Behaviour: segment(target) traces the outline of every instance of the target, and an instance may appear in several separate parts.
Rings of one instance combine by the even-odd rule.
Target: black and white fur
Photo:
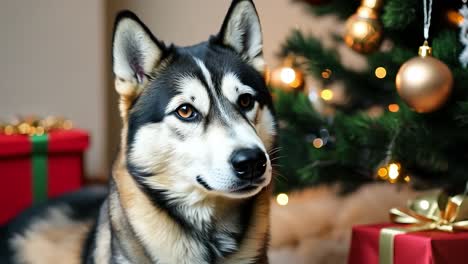
[[[42,262],[36,249],[71,252],[67,263],[222,263],[267,263],[266,250],[268,241],[269,203],[272,168],[270,156],[275,142],[276,127],[271,98],[263,78],[264,63],[262,51],[262,35],[258,16],[252,0],[234,0],[219,33],[205,42],[188,47],[167,46],[156,38],[136,16],[128,11],[120,13],[116,20],[113,42],[113,67],[116,89],[120,96],[120,111],[123,122],[122,137],[119,155],[114,165],[108,196],[103,203],[96,221],[90,220],[84,221],[83,234],[75,239],[80,246],[65,248],[63,243],[35,243],[34,239],[57,226],[56,221],[70,221],[68,228],[81,225],[71,218],[73,208],[52,207],[41,219],[41,226],[18,234],[11,240],[15,261],[26,263],[48,263],[63,262],[63,252],[58,259],[48,255]],[[266,157],[263,171],[256,180],[239,178],[231,163],[233,153],[244,149],[256,149]],[[191,118],[185,119],[178,114],[178,108],[188,104],[196,114]],[[248,95],[254,101],[246,108],[239,104],[240,97]]]

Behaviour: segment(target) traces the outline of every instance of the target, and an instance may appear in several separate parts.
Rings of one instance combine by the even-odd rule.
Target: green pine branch
[[[282,46],[282,55],[292,54],[304,58],[305,62],[301,67],[311,75],[320,80],[322,71],[326,69],[332,70],[332,80],[323,80],[324,88],[329,82],[340,81],[344,83],[349,102],[346,106],[337,106],[338,112],[332,119],[324,117],[312,107],[307,97],[301,93],[287,93],[275,90],[275,105],[280,122],[279,144],[281,157],[277,185],[277,191],[285,191],[319,183],[341,181],[348,189],[375,179],[376,168],[391,154],[391,159],[401,163],[409,174],[414,178],[419,187],[443,186],[456,191],[468,180],[468,155],[466,151],[468,145],[468,70],[461,67],[458,57],[463,48],[458,39],[458,29],[451,26],[444,19],[445,12],[449,9],[455,10],[459,8],[460,3],[453,1],[435,1],[434,5],[430,37],[434,56],[448,65],[452,72],[454,80],[452,94],[443,107],[433,113],[421,114],[414,112],[398,97],[394,81],[400,67],[404,62],[417,55],[418,48],[422,43],[422,3],[415,0],[389,0],[384,2],[381,18],[385,36],[393,42],[393,48],[384,52],[375,52],[366,56],[369,67],[365,72],[356,72],[345,67],[341,63],[338,53],[334,50],[325,48],[318,39],[294,29]],[[360,1],[332,0],[329,4],[311,8],[315,14],[336,14],[344,19],[355,12]],[[385,109],[388,103],[398,103],[400,109],[396,114],[385,110],[381,116],[372,118],[364,112],[369,106],[380,105]],[[311,139],[320,135],[321,129],[326,129],[331,135],[326,144],[320,148],[313,147]],[[377,79],[374,74],[375,67],[386,67],[387,73],[386,79]]]

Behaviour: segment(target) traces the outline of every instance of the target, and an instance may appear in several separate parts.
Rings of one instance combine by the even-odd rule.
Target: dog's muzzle
[[[251,182],[255,182],[261,179],[265,172],[267,167],[267,158],[265,153],[261,149],[257,148],[243,148],[245,149],[240,149],[233,152],[230,159],[231,164],[236,176],[242,180],[246,180]]]

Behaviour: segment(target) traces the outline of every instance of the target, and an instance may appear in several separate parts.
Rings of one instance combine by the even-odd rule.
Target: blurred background
[[[366,226],[371,224],[391,222],[388,216],[390,208],[414,205],[413,199],[423,194],[430,198],[416,201],[437,213],[436,220],[445,209],[436,202],[442,190],[451,195],[466,194],[468,163],[468,10],[464,0],[425,1],[418,0],[255,0],[263,30],[265,59],[268,65],[266,80],[272,93],[279,122],[278,160],[275,166],[275,193],[271,200],[271,263],[347,263],[362,263],[359,253],[368,253],[377,259],[377,245],[373,242],[365,243],[357,225],[364,225],[377,234],[382,226]],[[231,0],[100,0],[41,0],[0,1],[0,176],[7,186],[16,186],[0,191],[0,225],[31,204],[79,188],[82,182],[105,182],[118,147],[120,132],[120,122],[111,66],[111,37],[114,18],[119,10],[128,9],[136,13],[160,40],[179,45],[189,45],[203,41],[218,32]],[[63,131],[61,139],[51,131],[50,145],[53,153],[31,150],[21,145],[26,139],[11,134],[27,134],[32,139],[42,136],[49,125]],[[36,158],[49,160],[50,174],[18,170]],[[68,131],[69,124],[89,132],[91,142],[82,164],[81,156],[87,144],[87,133]],[[72,121],[55,118],[40,121],[30,116],[63,116]],[[72,171],[77,182],[70,186],[71,176],[63,179],[63,173]],[[36,178],[44,179],[45,174],[49,180],[36,188]],[[446,240],[468,241],[453,235]],[[437,252],[452,252],[447,247]],[[427,17],[431,17],[430,31]]]
[[[0,6],[0,32],[2,37],[0,83],[0,107],[1,119],[6,121],[13,116],[34,114],[40,116],[56,115],[68,117],[79,127],[88,130],[91,134],[92,143],[86,158],[86,171],[89,177],[106,177],[116,151],[120,129],[120,121],[117,109],[117,96],[114,91],[110,52],[113,21],[118,10],[129,9],[136,13],[152,29],[155,36],[167,43],[186,45],[203,41],[218,31],[230,2],[229,0],[186,1],[182,0],[161,1],[141,0],[134,1],[114,0],[110,1],[98,0],[71,1],[49,0],[42,1],[22,0],[20,1],[1,1]],[[279,50],[279,44],[294,27],[309,29],[313,23],[301,5],[293,5],[289,0],[276,0],[273,5],[269,0],[260,0],[255,2],[259,11],[264,33],[264,53],[269,64],[277,64],[279,59],[275,55]]]

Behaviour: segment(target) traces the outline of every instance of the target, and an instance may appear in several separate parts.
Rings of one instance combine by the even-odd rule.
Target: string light
[[[281,69],[280,76],[281,80],[285,83],[288,84],[292,84],[296,78],[296,74],[294,70],[295,69],[293,69],[289,67],[283,67],[285,68]]]
[[[329,79],[331,77],[332,71],[329,69],[325,69],[321,74],[322,78],[327,79]]]
[[[289,55],[284,60],[281,66],[277,67],[267,74],[269,75],[268,79],[268,85],[277,88],[281,89],[285,91],[291,91],[295,89],[300,89],[304,88],[304,76],[300,68],[296,65],[300,64],[296,62],[296,57]]]
[[[321,148],[324,144],[323,140],[320,138],[315,138],[312,143],[314,144],[312,145],[316,148]]]
[[[452,24],[456,26],[458,26],[462,24],[464,20],[464,18],[458,11],[452,10],[448,10],[446,16],[447,20]]]
[[[7,124],[0,124],[0,134],[11,135],[27,135],[31,136],[38,135],[44,135],[44,134],[54,130],[69,130],[73,128],[73,123],[69,120],[65,119],[61,117],[56,117],[50,116],[43,119],[33,116],[29,116],[25,117],[22,117]]]
[[[11,125],[7,125],[4,129],[4,133],[7,135],[12,135],[14,131],[14,127]]]
[[[376,176],[382,180],[388,181],[388,182],[393,184],[399,182],[404,182],[408,183],[411,179],[406,173],[406,171],[399,162],[392,161],[393,157],[393,150],[395,142],[400,130],[398,130],[393,136],[387,148],[386,155],[384,159],[380,164],[376,172]]]
[[[329,101],[333,99],[333,91],[329,89],[325,89],[321,91],[321,95],[320,93],[322,99],[326,101]]]
[[[391,180],[396,180],[398,178],[399,174],[399,168],[398,164],[394,163],[391,163],[388,167],[388,176],[390,179]]]
[[[388,109],[389,111],[394,113],[398,112],[400,107],[399,106],[398,104],[390,104],[389,106],[388,104]]]
[[[288,195],[284,193],[281,193],[277,195],[276,200],[278,204],[282,206],[286,206],[288,204],[289,200],[289,199]]]
[[[411,180],[411,176],[407,175],[403,177],[402,174],[405,172],[402,172],[402,167],[400,163],[396,162],[392,162],[380,167],[377,171],[377,175],[379,179],[387,181],[391,183],[402,182],[409,183]]]
[[[386,69],[383,67],[377,67],[375,70],[375,75],[377,78],[382,79],[386,77],[387,73]]]
[[[387,169],[382,167],[383,168],[379,168],[377,173],[380,178],[383,179],[387,179],[388,175],[387,177],[388,172]]]

